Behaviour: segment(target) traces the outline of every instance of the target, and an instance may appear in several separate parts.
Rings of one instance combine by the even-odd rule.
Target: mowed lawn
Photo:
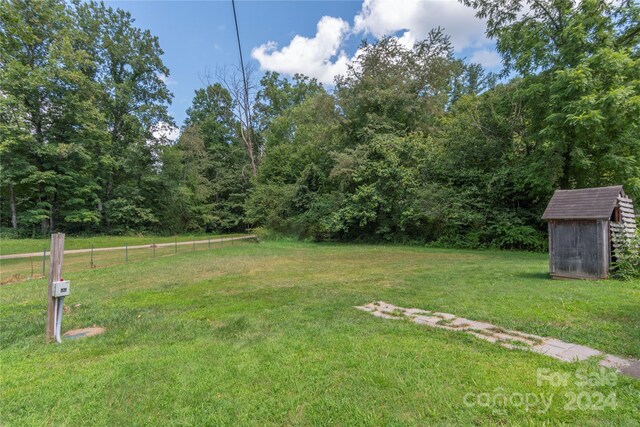
[[[142,236],[103,236],[88,238],[66,236],[65,241],[65,250],[84,249],[89,251],[65,255],[65,274],[71,273],[92,268],[99,268],[127,262],[135,262],[151,258],[169,256],[186,252],[219,249],[225,246],[231,246],[244,243],[240,241],[224,241],[220,240],[243,236],[240,234],[227,234],[223,235],[182,235],[174,237]],[[25,258],[6,259],[0,260],[0,286],[8,284],[41,277],[48,271],[50,254],[49,249],[50,242],[40,239],[0,239],[0,251],[4,256],[13,253],[28,253],[39,245],[47,248],[46,254],[41,252],[36,256]],[[91,248],[116,248],[109,251],[91,251]],[[169,245],[153,247],[152,243],[159,244],[165,243]],[[185,241],[189,244],[179,244]],[[179,243],[174,247],[173,242]]]
[[[570,364],[525,351],[506,349],[459,332],[433,329],[405,321],[380,319],[353,307],[380,299],[399,306],[441,311],[522,331],[584,344],[612,354],[640,358],[640,282],[598,281],[551,281],[547,275],[547,257],[543,254],[443,250],[417,247],[316,244],[284,241],[271,241],[196,252],[65,274],[72,284],[62,330],[97,325],[107,328],[105,335],[47,345],[43,342],[46,284],[43,279],[1,286],[0,425],[329,425],[536,424],[637,425],[640,418],[640,380],[615,375],[613,381],[581,385],[575,380],[576,372],[599,373],[594,361]],[[496,406],[472,404],[481,392],[508,396],[542,395],[553,398],[548,412],[540,405],[527,409],[516,403]],[[615,405],[575,408],[570,401],[579,392],[586,396],[613,396]],[[569,375],[567,385],[537,384],[538,370]]]

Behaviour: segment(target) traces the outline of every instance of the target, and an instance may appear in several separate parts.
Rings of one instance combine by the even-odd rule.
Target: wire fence
[[[105,267],[132,262],[136,262],[160,257],[173,256],[192,252],[214,250],[248,243],[255,240],[255,236],[245,236],[222,238],[211,238],[189,241],[181,241],[175,240],[171,243],[158,243],[152,242],[148,244],[131,246],[127,244],[121,247],[105,248],[104,247],[65,251],[64,258],[64,269],[65,273]],[[0,285],[21,282],[26,280],[39,279],[47,276],[49,267],[49,253],[46,248],[38,255],[32,254],[18,258],[0,259]]]

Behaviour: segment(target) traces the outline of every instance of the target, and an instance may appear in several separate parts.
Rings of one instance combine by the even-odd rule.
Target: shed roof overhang
[[[593,220],[604,219],[609,219],[617,203],[617,199],[620,194],[624,196],[623,185],[573,190],[556,190],[549,203],[542,217],[545,220],[556,220],[589,219]]]

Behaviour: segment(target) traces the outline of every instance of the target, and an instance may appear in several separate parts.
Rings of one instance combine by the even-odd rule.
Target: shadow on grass
[[[553,280],[548,272],[519,272],[513,275],[517,276],[515,277],[526,279],[550,280]]]

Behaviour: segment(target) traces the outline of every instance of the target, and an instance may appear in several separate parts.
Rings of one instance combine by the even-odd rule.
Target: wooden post
[[[48,286],[48,300],[46,324],[46,339],[49,343],[54,337],[54,308],[53,285],[54,282],[60,280],[62,277],[62,271],[64,248],[65,233],[62,233],[51,234],[50,259]]]
[[[45,274],[46,254],[46,246],[43,250],[42,268],[42,275],[44,278]]]

